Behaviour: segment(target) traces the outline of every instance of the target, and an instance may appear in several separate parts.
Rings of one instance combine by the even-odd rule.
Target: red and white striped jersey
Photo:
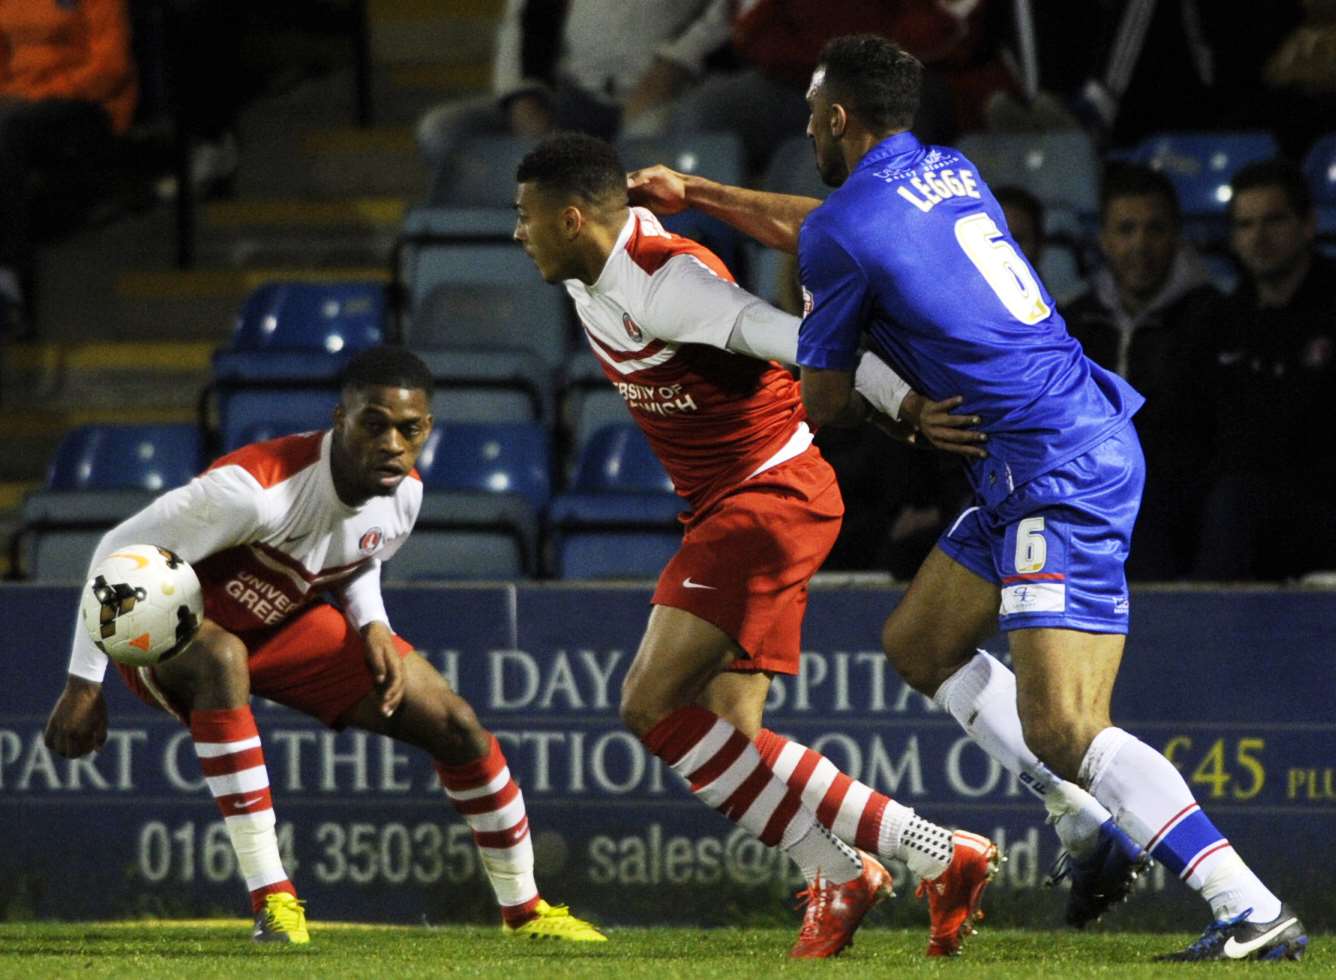
[[[703,245],[666,231],[650,211],[631,207],[627,222],[595,284],[570,279],[565,283],[591,347],[606,374],[623,398],[678,490],[698,512],[749,477],[803,452],[812,442],[797,382],[780,366],[726,350],[733,329],[742,318],[774,322],[774,329],[795,332],[794,319],[738,287],[723,262]]]
[[[204,589],[206,615],[225,629],[240,632],[275,626],[287,620],[322,591],[339,594],[347,614],[358,627],[373,621],[389,622],[380,591],[380,565],[397,551],[411,531],[422,502],[422,485],[416,471],[400,483],[393,495],[371,498],[355,508],[343,503],[335,491],[329,458],[332,435],[329,431],[301,434],[250,445],[223,457],[188,484],[161,495],[152,504],[105,534],[94,555],[93,566],[118,547],[134,543],[159,544],[191,562]],[[79,626],[76,632],[69,672],[100,683],[108,661]]]

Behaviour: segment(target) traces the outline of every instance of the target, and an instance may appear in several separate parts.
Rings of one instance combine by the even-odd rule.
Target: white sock
[[[1080,775],[1093,794],[1111,810],[1117,822],[1127,834],[1208,901],[1217,920],[1230,919],[1250,909],[1249,921],[1268,922],[1279,916],[1280,902],[1251,871],[1200,808],[1178,770],[1163,755],[1120,728],[1109,727],[1095,736],[1082,762]]]
[[[910,818],[901,836],[899,852],[893,856],[900,857],[914,874],[923,879],[934,879],[942,874],[950,864],[954,854],[953,835],[951,831],[925,820],[914,813]]]
[[[993,758],[1018,777],[1024,786],[1043,800],[1063,846],[1077,858],[1088,853],[1097,845],[1099,828],[1111,815],[1095,798],[1076,785],[1059,777],[1040,761],[1025,743],[1017,708],[1015,677],[1009,669],[986,651],[979,650],[974,657],[943,683],[934,695],[934,701],[952,714],[970,736]]]
[[[796,836],[792,842],[782,841],[780,846],[797,865],[807,883],[813,883],[819,874],[823,880],[837,884],[850,881],[862,873],[862,861],[858,854],[813,817],[809,828]],[[796,821],[790,826],[796,833],[800,825]],[[832,860],[832,851],[838,856]]]

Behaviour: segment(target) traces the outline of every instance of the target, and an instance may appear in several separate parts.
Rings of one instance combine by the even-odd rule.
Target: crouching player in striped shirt
[[[515,236],[547,282],[564,282],[594,353],[690,508],[681,548],[660,574],[646,631],[623,687],[621,717],[648,749],[688,780],[695,796],[795,861],[809,883],[805,918],[792,957],[823,958],[840,953],[871,906],[890,893],[891,879],[876,857],[902,859],[920,879],[933,918],[929,955],[957,953],[996,865],[997,850],[985,837],[941,827],[841,772],[820,754],[761,727],[771,675],[797,673],[807,585],[835,542],[844,509],[833,470],[815,448],[796,381],[774,361],[792,365],[796,357],[799,321],[740,289],[719,258],[696,242],[666,232],[649,210],[628,207],[625,173],[612,146],[593,138],[564,133],[540,144],[519,166]],[[868,358],[867,384],[878,378],[897,392],[889,401],[923,401],[875,358]],[[941,436],[977,453],[965,416],[950,418],[937,402],[946,430]]]
[[[400,349],[376,348],[355,356],[345,369],[333,429],[253,444],[223,457],[188,485],[168,492],[104,536],[92,564],[124,544],[147,542],[167,547],[192,563],[204,588],[205,618],[196,639],[182,654],[151,667],[116,666],[128,685],[142,699],[188,724],[204,774],[222,815],[251,898],[256,942],[309,943],[304,907],[281,861],[266,765],[249,699],[252,692],[312,716],[335,728],[350,726],[389,736],[430,752],[445,793],[470,826],[500,906],[505,935],[604,942],[596,928],[539,897],[525,802],[495,738],[481,726],[468,703],[390,627],[380,590],[380,568],[408,537],[420,508],[423,487],[413,467],[431,429],[431,375],[419,359]],[[76,758],[100,747],[107,737],[107,712],[101,685],[108,661],[81,629],[77,630],[66,685],[46,724],[45,744],[63,756]],[[325,592],[340,597],[339,607],[317,598]]]

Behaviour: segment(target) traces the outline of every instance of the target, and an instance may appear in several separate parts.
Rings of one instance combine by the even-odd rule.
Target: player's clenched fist
[[[101,685],[71,676],[47,721],[43,736],[45,746],[65,758],[77,758],[102,747],[107,740],[108,713]]]
[[[658,214],[675,214],[687,208],[685,176],[663,165],[654,165],[629,173],[627,179],[628,195],[631,203],[648,207]]]

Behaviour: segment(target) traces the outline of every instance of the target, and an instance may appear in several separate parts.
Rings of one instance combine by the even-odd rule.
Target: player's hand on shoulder
[[[987,439],[986,434],[976,429],[983,422],[980,417],[971,413],[953,413],[963,402],[963,396],[954,396],[938,401],[932,401],[917,392],[910,392],[902,402],[900,412],[902,419],[912,423],[922,439],[933,447],[945,452],[970,458],[987,458],[988,454],[982,445]]]
[[[66,685],[46,722],[43,738],[47,748],[66,758],[76,758],[101,748],[106,743],[108,728],[108,717],[106,704],[101,685],[72,675],[67,678]]]
[[[685,179],[683,175],[663,165],[655,165],[630,172],[627,179],[628,196],[631,204],[645,206],[658,214],[668,215],[683,211],[687,207]]]

